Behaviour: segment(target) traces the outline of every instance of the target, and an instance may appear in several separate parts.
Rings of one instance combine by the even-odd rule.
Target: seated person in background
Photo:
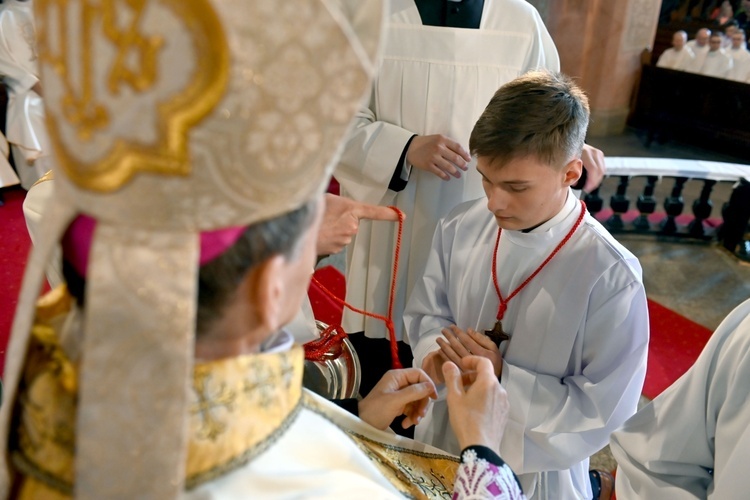
[[[732,35],[739,29],[738,24],[735,20],[731,20],[726,26],[723,31],[722,48],[728,49],[731,48],[732,42]]]
[[[750,82],[750,51],[748,51],[746,40],[746,34],[744,30],[736,30],[732,37],[732,48],[727,52],[733,60],[733,66],[729,73],[728,78],[735,81],[744,82]]]
[[[672,40],[672,47],[665,50],[660,56],[656,66],[681,71],[686,71],[693,63],[695,56],[690,48],[686,46],[687,38],[687,33],[681,30],[674,33]]]
[[[611,448],[618,465],[616,477],[616,495],[619,500],[708,498],[717,500],[747,498],[750,490],[750,477],[747,466],[750,455],[750,350],[750,299],[736,307],[717,328],[693,366],[677,381],[625,423],[623,427],[612,435]]]
[[[741,0],[739,10],[738,8],[734,18],[738,24],[738,28],[742,29],[746,31],[750,28],[750,0]]]
[[[590,498],[589,457],[607,444],[610,433],[635,412],[645,375],[649,324],[639,261],[594,219],[570,190],[581,174],[580,155],[589,120],[588,102],[582,91],[565,76],[533,71],[499,88],[472,130],[469,149],[476,158],[486,197],[460,205],[437,225],[424,273],[409,300],[404,320],[416,362],[439,384],[441,363],[447,359],[459,365],[469,353],[489,358],[510,399],[510,421],[500,446],[505,460],[515,469],[529,498]],[[460,452],[449,425],[445,402],[439,398],[416,429],[415,439]],[[501,343],[503,331],[509,332],[510,341]]]
[[[709,19],[713,21],[718,25],[722,27],[726,26],[726,24],[734,19],[734,13],[733,8],[729,0],[724,0],[718,7],[714,8],[712,12],[709,15]]]
[[[733,63],[732,59],[722,47],[721,49],[722,37],[721,33],[713,33],[709,39],[709,43],[710,49],[705,55],[700,69],[698,73],[708,76],[718,78],[727,78],[733,67]]]
[[[699,73],[703,63],[705,56],[709,50],[709,39],[712,32],[707,28],[702,28],[697,31],[695,39],[688,41],[686,45],[692,51],[695,56],[695,58],[688,70],[695,73]]]

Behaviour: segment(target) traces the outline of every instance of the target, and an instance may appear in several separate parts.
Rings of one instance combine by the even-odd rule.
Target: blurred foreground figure
[[[487,445],[501,438],[505,420],[487,417],[507,414],[507,398],[484,360],[477,360],[466,390],[454,366],[445,368],[456,421],[485,422],[457,431],[467,448],[462,459],[380,430],[382,420],[400,412],[417,421],[434,389],[417,369],[389,378],[376,396],[383,402],[363,414],[377,429],[301,388],[303,351],[282,328],[300,308],[315,258],[323,194],[338,147],[370,85],[383,7],[374,1],[349,13],[367,23],[350,22],[346,12],[319,0],[303,0],[286,9],[269,0],[254,2],[209,1],[132,3],[38,2],[42,72],[48,106],[50,136],[55,148],[55,183],[27,269],[9,347],[4,378],[8,397],[0,412],[2,458],[0,495],[24,498],[249,498],[370,495],[377,498],[450,496],[455,477],[458,497],[485,491],[484,497],[519,498],[523,496],[511,471]],[[36,301],[47,260],[60,243],[65,284]],[[418,394],[404,402],[402,388]]]

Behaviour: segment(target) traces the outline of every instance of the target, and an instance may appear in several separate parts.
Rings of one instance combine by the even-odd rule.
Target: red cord
[[[394,324],[392,319],[401,248],[404,217],[404,213],[396,207],[388,206],[398,214],[398,226],[396,247],[395,249],[387,316],[383,316],[375,313],[371,313],[361,309],[356,308],[334,294],[324,286],[313,276],[312,281],[318,285],[328,296],[341,305],[353,311],[363,315],[384,321],[389,334],[392,363],[393,369],[402,368],[398,354],[398,345],[396,340]]]
[[[305,360],[320,361],[327,359],[336,359],[342,354],[342,342],[347,336],[341,327],[336,325],[330,325],[322,332],[320,338],[304,344]]]
[[[508,304],[510,300],[518,294],[551,260],[570,239],[580,225],[586,213],[586,204],[581,200],[581,212],[576,222],[572,228],[563,239],[539,267],[519,286],[505,299],[502,297],[498,282],[496,269],[497,265],[497,255],[502,229],[499,227],[494,249],[492,265],[492,276],[494,286],[500,301],[497,316],[497,320],[502,320]]]

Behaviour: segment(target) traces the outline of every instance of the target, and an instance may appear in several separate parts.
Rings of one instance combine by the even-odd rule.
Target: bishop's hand
[[[435,399],[437,395],[435,385],[422,370],[415,368],[388,370],[367,396],[358,403],[358,414],[361,419],[376,428],[384,430],[391,424],[396,417],[402,415],[406,417],[402,423],[403,428],[407,428],[418,423],[425,416],[430,399]]]
[[[502,354],[496,344],[488,337],[470,328],[465,331],[459,328],[455,325],[453,325],[442,330],[444,339],[438,337],[437,342],[443,355],[462,369],[467,370],[462,360],[466,357],[471,355],[485,357],[492,363],[495,375],[499,377],[502,371],[503,361]]]

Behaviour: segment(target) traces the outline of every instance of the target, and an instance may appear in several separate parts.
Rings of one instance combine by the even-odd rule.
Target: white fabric
[[[726,52],[731,56],[733,63],[733,67],[728,76],[729,79],[741,82],[747,82],[750,78],[750,52],[745,47],[738,49],[731,49]]]
[[[37,244],[40,239],[41,223],[46,207],[53,195],[55,182],[49,179],[37,183],[31,187],[27,193],[23,203],[23,213],[28,231],[33,244]],[[51,258],[45,269],[46,276],[51,288],[55,288],[64,282],[64,278],[62,272],[62,254],[60,246],[56,245]]]
[[[609,434],[635,412],[645,376],[649,323],[639,261],[612,237],[595,219],[588,215],[566,245],[522,292],[511,300],[503,321],[504,330],[513,336],[504,355],[501,381],[509,394],[510,420],[501,445],[501,455],[518,475],[529,498],[591,498],[587,458],[607,444]],[[484,198],[462,205],[438,225],[422,283],[416,287],[406,308],[405,323],[414,353],[414,365],[419,367],[427,354],[437,349],[436,339],[443,328],[452,324],[484,331],[494,326],[499,301],[491,278],[491,261],[498,228]],[[503,231],[497,258],[498,282],[505,297],[531,275],[569,231],[580,213],[580,204],[571,194],[559,215],[529,233]],[[457,441],[449,427],[446,402],[438,400],[416,430],[415,438],[453,452]]]
[[[10,147],[4,135],[0,132],[0,188],[16,185],[20,183],[20,181],[18,177],[8,161],[10,149]]]
[[[678,51],[673,48],[669,48],[664,51],[659,58],[656,66],[681,71],[687,71],[691,66],[696,56],[688,46]]]
[[[486,0],[479,30],[424,26],[413,0],[397,0],[392,2],[381,68],[375,83],[370,108],[362,111],[334,175],[341,184],[343,194],[358,200],[381,205],[396,205],[406,214],[394,315],[397,339],[402,340],[401,318],[408,294],[420,277],[428,251],[428,245],[437,221],[459,203],[483,196],[481,180],[472,163],[460,179],[443,180],[417,169],[412,169],[410,181],[402,192],[395,193],[387,188],[406,143],[413,134],[443,134],[459,142],[467,149],[471,129],[493,94],[503,84],[529,70],[543,67],[559,71],[559,59],[553,43],[536,10],[524,0]],[[347,256],[347,301],[354,306],[381,314],[386,314],[395,240],[394,223],[362,221]],[[342,323],[347,332],[365,331],[372,338],[386,338],[387,330],[381,321],[363,317],[347,310]]]
[[[37,57],[35,47],[34,21],[30,2],[22,2],[11,0],[3,3],[0,13],[0,73],[8,90],[8,99],[6,125],[7,140],[12,146],[14,162],[23,187],[29,189],[34,182],[50,169],[49,161],[41,158],[49,154],[49,144],[44,123],[44,111],[42,99],[32,88],[38,81]]]
[[[686,70],[695,73],[700,73],[704,60],[710,49],[708,43],[700,48],[694,39],[687,42],[686,47],[690,48],[695,56],[695,57],[689,65]]]
[[[717,329],[692,368],[648,405],[641,410],[612,436],[611,449],[619,465],[616,477],[616,496],[622,500],[652,498],[685,499],[704,498],[721,500],[747,498],[750,490],[750,477],[747,467],[750,455],[750,300],[746,301],[732,311]]]
[[[700,73],[707,76],[718,78],[727,78],[733,66],[732,58],[722,49],[721,49],[707,53],[701,67]]]
[[[186,500],[270,498],[377,498],[404,498],[380,472],[373,462],[343,430],[348,430],[377,441],[421,452],[445,455],[442,451],[402,437],[390,432],[376,430],[333,404],[306,390],[326,410],[324,415],[304,407],[281,437],[267,450],[240,468],[186,493]],[[487,462],[482,464],[477,461],[470,467],[458,467],[456,484],[473,484],[476,476],[485,477],[492,468]],[[515,489],[506,490],[504,495],[491,496],[485,491],[483,495],[470,495],[459,486],[453,499],[474,499],[489,498],[521,500],[524,496]],[[500,484],[515,484],[512,473],[506,466],[493,471]]]

